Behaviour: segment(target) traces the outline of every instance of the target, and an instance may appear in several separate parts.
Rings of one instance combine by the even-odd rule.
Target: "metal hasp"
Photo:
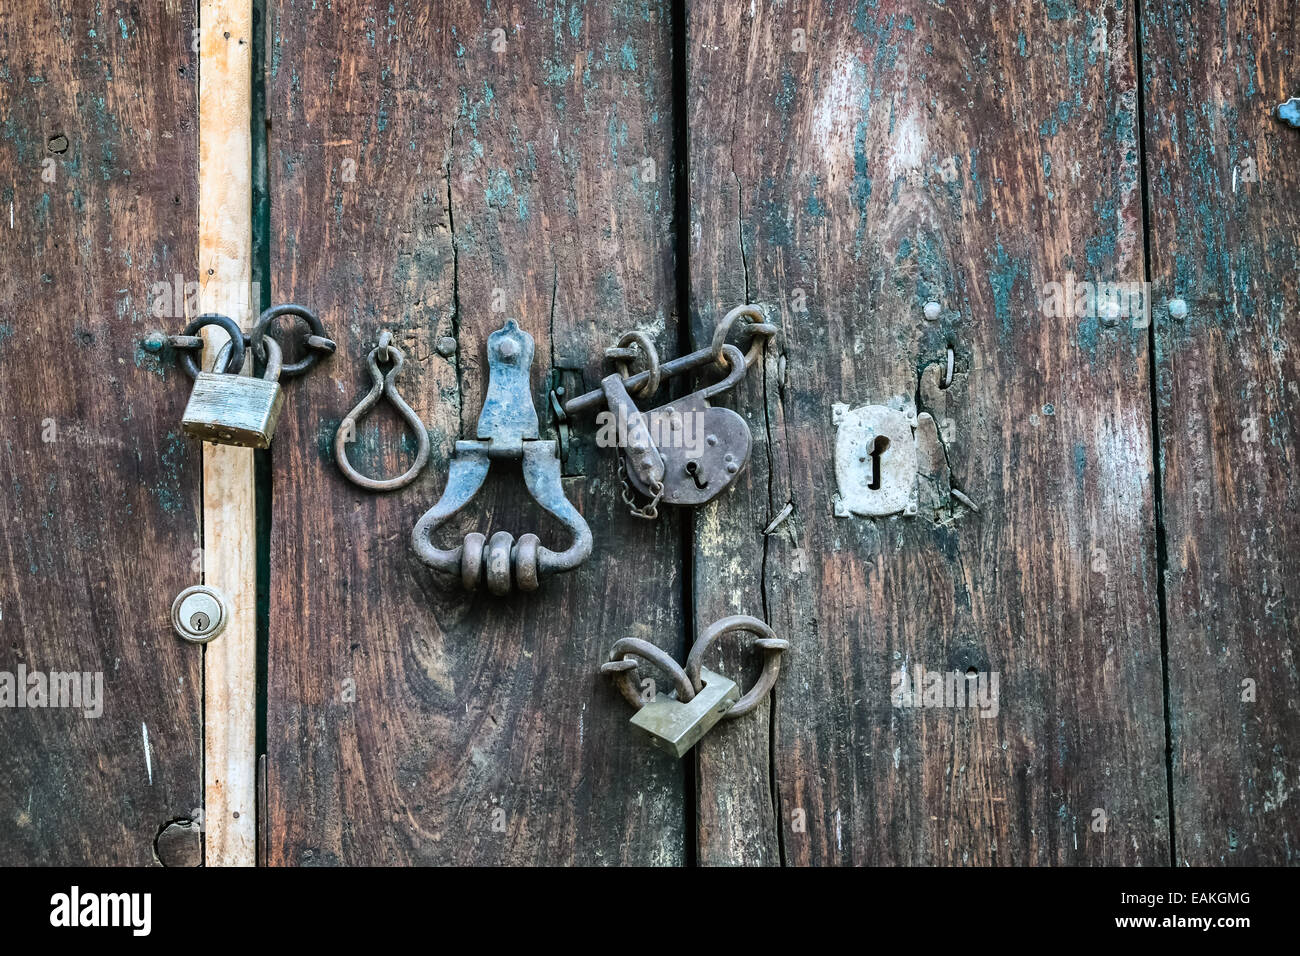
[[[610,375],[602,380],[600,389],[569,400],[563,407],[567,415],[605,405],[611,415],[621,454],[620,473],[626,483],[650,504],[638,507],[625,492],[625,499],[637,517],[655,518],[659,502],[677,506],[698,506],[717,498],[733,484],[750,457],[752,439],[747,424],[734,410],[709,405],[710,399],[734,387],[747,374],[746,356],[734,345],[723,345],[720,350],[726,374],[721,380],[648,412],[641,412],[633,402],[632,393],[652,393],[662,375],[664,379],[714,362],[714,352],[707,348],[659,366],[655,358],[651,377]]]
[[[449,477],[440,500],[422,516],[413,529],[412,544],[419,559],[432,568],[458,577],[462,587],[473,592],[484,580],[490,593],[501,597],[514,587],[521,591],[536,591],[543,576],[575,569],[590,556],[593,541],[590,528],[564,494],[557,440],[540,440],[538,418],[530,394],[529,374],[534,354],[534,339],[509,319],[502,328],[489,336],[487,349],[490,375],[487,395],[478,420],[477,440],[458,440],[449,467]],[[574,541],[565,551],[555,552],[541,545],[537,535],[529,533],[515,539],[509,532],[497,531],[489,540],[478,532],[468,534],[460,546],[443,550],[432,543],[432,533],[469,503],[484,484],[492,459],[521,460],[525,484],[533,499],[571,532]]]

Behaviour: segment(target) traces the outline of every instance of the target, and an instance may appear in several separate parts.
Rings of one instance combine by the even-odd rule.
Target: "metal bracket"
[[[434,569],[457,575],[464,589],[474,591],[484,579],[491,594],[506,595],[513,586],[522,591],[536,590],[543,576],[575,569],[590,556],[593,540],[589,526],[564,494],[557,440],[540,440],[538,418],[530,393],[529,373],[534,355],[534,339],[511,319],[488,338],[489,386],[477,424],[478,441],[458,440],[450,463],[448,481],[438,502],[423,515],[413,529],[412,544],[419,560]],[[523,534],[517,541],[509,532],[495,532],[489,541],[482,533],[470,533],[456,549],[440,549],[432,544],[431,534],[472,500],[485,482],[492,459],[521,460],[525,484],[533,499],[571,532],[574,540],[566,550],[557,553],[541,545],[537,534]]]

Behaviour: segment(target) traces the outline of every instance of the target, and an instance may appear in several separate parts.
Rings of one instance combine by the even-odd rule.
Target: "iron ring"
[[[388,344],[382,335],[380,344],[368,354],[368,364],[373,383],[370,392],[345,416],[336,433],[334,447],[336,462],[346,477],[355,484],[368,490],[384,492],[401,489],[412,482],[426,466],[430,453],[430,443],[427,430],[420,418],[397,391],[396,380],[404,365],[405,357],[401,350]],[[417,435],[417,451],[415,460],[405,472],[393,478],[377,479],[363,475],[354,468],[347,457],[346,444],[349,439],[355,440],[357,426],[385,394],[394,408]],[[385,375],[378,367],[382,350],[394,364]]]
[[[335,349],[335,343],[328,338],[321,320],[313,311],[303,306],[291,303],[270,307],[262,313],[253,327],[250,337],[253,353],[259,356],[263,354],[263,341],[271,324],[281,316],[290,315],[303,319],[309,327],[308,343],[310,350],[307,355],[295,362],[283,366],[281,374],[282,378],[292,378],[302,374],[311,368],[322,354],[331,354]]]
[[[777,331],[777,327],[767,321],[767,316],[760,307],[746,304],[738,306],[726,314],[716,327],[711,345],[711,350],[718,365],[725,366],[723,355],[723,347],[734,323],[743,317],[749,320],[745,330],[745,335],[750,338],[756,338],[745,357],[746,368],[751,367],[756,361],[764,345]]]
[[[676,686],[679,702],[689,702],[695,695],[695,689],[683,668],[669,654],[650,642],[637,638],[628,637],[617,640],[611,649],[609,663],[602,665],[602,673],[610,674],[624,698],[638,710],[645,704],[638,691],[635,679],[637,672],[635,664],[630,668],[624,667],[624,658],[630,655],[638,656],[658,667],[672,678]]]
[[[638,347],[647,364],[645,371],[649,373],[649,378],[639,386],[631,390],[633,394],[645,397],[651,396],[658,390],[661,380],[661,369],[657,350],[648,335],[638,330],[632,330],[622,336],[616,348],[606,349],[606,359],[613,360],[621,375],[626,380],[631,374],[631,359],[637,354],[629,347],[634,344]]]
[[[202,315],[187,325],[182,336],[195,336],[205,326],[216,325],[226,331],[232,344],[228,364],[221,372],[237,374],[242,370],[245,359],[245,338],[242,328],[232,319],[222,314],[211,313]],[[183,367],[191,378],[197,378],[200,370],[193,357],[188,351],[182,351],[180,358]]]
[[[744,615],[734,615],[720,619],[709,627],[696,641],[689,653],[685,669],[693,688],[702,688],[701,671],[704,656],[715,641],[725,634],[740,631],[746,631],[760,636],[754,643],[764,651],[764,661],[762,673],[754,685],[724,716],[728,719],[745,715],[754,709],[757,705],[772,689],[779,674],[781,653],[789,647],[789,641],[777,637],[772,628],[760,619]]]

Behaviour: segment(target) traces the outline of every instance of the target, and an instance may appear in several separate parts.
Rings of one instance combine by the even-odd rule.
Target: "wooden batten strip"
[[[230,618],[223,633],[204,648],[205,860],[208,866],[253,866],[256,861],[256,557],[254,458],[251,449],[205,444],[203,450],[203,490],[204,580],[227,596]],[[200,9],[199,129],[200,299],[202,311],[228,314],[247,330],[251,324],[251,146],[252,0],[203,0]],[[217,328],[206,328],[208,361],[228,337]]]

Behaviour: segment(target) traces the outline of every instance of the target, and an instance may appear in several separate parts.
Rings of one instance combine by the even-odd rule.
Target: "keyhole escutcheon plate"
[[[901,398],[893,405],[871,405],[852,408],[845,404],[833,404],[833,422],[837,427],[835,463],[838,492],[834,509],[837,516],[883,517],[896,514],[913,515],[917,513],[917,455],[915,433],[917,419],[914,403]]]

